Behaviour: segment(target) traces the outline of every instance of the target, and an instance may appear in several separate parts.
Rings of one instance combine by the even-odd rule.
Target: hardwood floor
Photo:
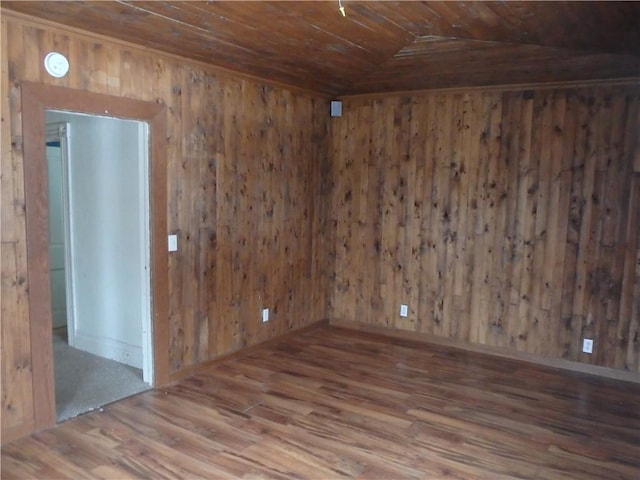
[[[2,447],[2,478],[300,478],[323,479],[335,478],[580,479],[638,479],[640,475],[640,386],[451,349],[323,326],[222,362],[211,369],[166,388],[143,393]]]

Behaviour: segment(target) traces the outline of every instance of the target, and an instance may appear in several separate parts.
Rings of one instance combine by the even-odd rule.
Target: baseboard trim
[[[559,358],[551,358],[540,355],[523,352],[516,352],[498,347],[468,343],[458,340],[440,337],[428,334],[402,330],[398,330],[342,320],[330,320],[329,326],[351,330],[410,341],[423,344],[431,344],[504,358],[532,363],[538,365],[618,380],[640,384],[640,373],[593,365],[586,364]]]
[[[229,360],[236,359],[248,355],[257,350],[284,342],[289,338],[293,336],[301,335],[319,328],[329,326],[329,320],[325,319],[291,331],[284,334],[264,341],[241,349],[231,353],[223,355],[196,365],[187,367],[170,375],[169,382],[173,383],[205,371],[219,364]]]
[[[85,351],[89,353],[113,360],[139,369],[143,369],[142,352],[142,347],[137,346],[109,338],[103,337],[98,337],[77,332],[73,339],[70,338],[70,345],[75,348]]]
[[[0,444],[4,445],[34,432],[38,429],[33,421],[2,430]]]

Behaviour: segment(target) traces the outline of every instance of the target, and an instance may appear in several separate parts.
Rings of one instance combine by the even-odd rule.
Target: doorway
[[[47,139],[50,261],[55,385],[57,421],[63,420],[149,388],[153,372],[150,310],[149,263],[148,130],[145,122],[69,112],[47,110],[45,114]]]
[[[25,82],[21,86],[27,239],[27,264],[29,283],[29,317],[31,336],[31,360],[33,376],[34,410],[35,429],[52,426],[56,421],[52,342],[52,328],[49,239],[45,126],[45,110],[57,110],[141,121],[149,124],[149,170],[150,280],[153,357],[153,385],[157,387],[169,382],[168,297],[168,271],[166,213],[166,129],[165,108],[162,104]]]

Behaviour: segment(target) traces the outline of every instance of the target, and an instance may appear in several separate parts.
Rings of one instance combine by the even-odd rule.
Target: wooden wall
[[[2,230],[1,234],[2,270],[2,397],[1,410],[3,438],[28,431],[35,410],[32,386],[26,255],[25,211],[20,94],[20,81],[38,82],[166,104],[168,120],[168,230],[179,234],[179,252],[169,256],[170,358],[172,374],[320,320],[326,317],[323,269],[329,264],[321,258],[323,222],[319,197],[328,186],[322,172],[328,174],[327,99],[236,76],[181,59],[98,38],[92,38],[3,12],[2,27]],[[72,68],[67,76],[58,80],[48,76],[41,67],[44,55],[53,49],[67,54]],[[260,321],[262,307],[271,308],[271,321],[263,325]]]
[[[331,119],[333,176],[332,221],[336,226],[334,296],[332,301],[333,319],[415,332],[510,350],[635,371],[640,371],[640,216],[639,119],[640,91],[639,84],[582,88],[518,90],[474,90],[377,97],[345,97],[342,118]],[[594,338],[593,355],[581,354],[581,338]],[[409,304],[408,318],[399,317],[400,303]]]
[[[34,412],[29,325],[20,82],[27,80],[166,104],[168,120],[168,230],[179,234],[180,251],[169,256],[170,352],[171,372],[177,374],[208,360],[330,317],[623,369],[640,371],[640,210],[639,91],[638,86],[455,92],[344,99],[344,117],[327,120],[327,102],[324,98],[233,75],[189,61],[57,28],[3,11],[2,28],[1,290],[2,327],[2,436],[26,433]],[[68,77],[56,80],[42,72],[42,56],[52,49],[66,53],[72,66]],[[580,354],[580,339],[585,336],[596,339],[593,356]],[[263,326],[259,320],[262,307],[271,308],[271,322]],[[401,301],[410,304],[406,320],[397,315]]]

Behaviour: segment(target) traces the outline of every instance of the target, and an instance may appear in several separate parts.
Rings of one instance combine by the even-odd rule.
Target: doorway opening
[[[45,113],[48,109],[139,121],[149,124],[149,163],[148,167],[149,187],[150,300],[152,345],[153,385],[158,387],[170,382],[169,352],[167,222],[166,159],[166,111],[163,104],[23,81],[21,85],[22,127],[25,188],[25,210],[27,241],[27,270],[29,286],[28,300],[33,386],[33,429],[38,430],[54,425],[56,420],[51,299],[49,237],[49,213],[47,184]]]
[[[47,147],[50,274],[52,312],[56,410],[57,421],[61,421],[150,388],[153,376],[149,263],[148,127],[145,122],[69,112],[47,110],[45,114]]]

